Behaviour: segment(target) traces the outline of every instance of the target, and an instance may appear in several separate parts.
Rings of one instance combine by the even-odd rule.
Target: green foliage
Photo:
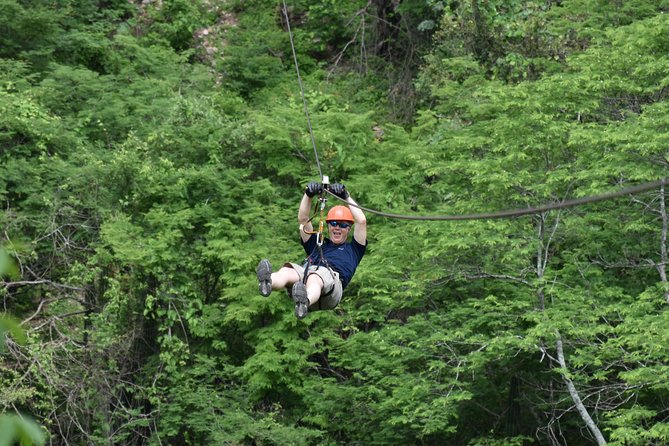
[[[5,446],[9,446],[18,441],[21,446],[41,445],[45,444],[45,437],[44,433],[34,421],[23,417],[0,414],[0,445]]]
[[[2,318],[0,336],[10,331],[13,340],[0,358],[0,404],[39,419],[54,444],[405,444],[502,445],[590,442],[565,382],[568,378],[610,444],[666,444],[669,370],[667,354],[666,197],[663,190],[514,219],[447,222],[396,220],[368,213],[369,250],[338,309],[295,320],[291,300],[282,290],[265,299],[258,295],[254,269],[261,257],[275,265],[303,259],[295,215],[304,185],[319,176],[280,4],[263,0],[227,3],[91,1],[23,2],[0,0],[0,192],[3,243],[17,266],[3,272],[3,307],[24,322]],[[666,2],[569,0],[559,2],[473,1],[332,2],[289,2],[289,11],[320,168],[333,181],[342,181],[361,205],[403,215],[466,214],[517,208],[591,195],[666,176],[668,60]],[[26,441],[44,442],[40,429],[12,418],[14,432]],[[556,341],[561,340],[566,368],[558,362]],[[422,96],[415,115],[414,85]],[[5,253],[0,268],[13,264]],[[399,109],[408,114],[399,126]]]
[[[312,2],[304,1],[288,2],[291,25],[295,33],[295,43],[300,49],[301,53],[310,54],[329,53],[334,48],[342,48],[347,44],[350,38],[350,30],[355,22],[356,14],[364,8],[365,2],[360,1],[340,2],[329,0],[323,0]]]
[[[11,400],[20,399],[15,396],[10,396],[10,401],[6,401],[6,393],[3,389],[3,393],[0,401],[3,407],[3,412],[0,412],[0,445],[9,445],[13,444],[17,441],[22,445],[43,445],[45,442],[45,435],[43,430],[32,419],[15,414],[8,414],[4,413],[4,409]],[[0,359],[6,352],[6,336],[10,334],[14,341],[20,344],[26,343],[26,335],[18,322],[9,316],[4,315],[0,315]],[[0,275],[7,277],[16,277],[16,266],[3,247],[0,247]],[[23,396],[27,398],[28,394]]]
[[[139,21],[146,23],[144,32],[148,33],[147,37],[150,41],[165,42],[177,52],[187,51],[192,47],[196,31],[212,23],[214,16],[208,9],[212,8],[204,3],[194,2],[183,0],[173,0],[168,2],[152,4],[148,3]]]
[[[9,317],[5,316],[0,316],[0,339],[4,340],[0,346],[0,354],[6,352],[6,347],[4,342],[5,336],[10,335],[16,342],[21,343],[25,343],[26,339],[26,336],[24,332],[21,328],[19,323],[15,320]]]

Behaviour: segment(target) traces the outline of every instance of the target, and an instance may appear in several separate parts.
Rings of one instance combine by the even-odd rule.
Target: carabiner
[[[323,235],[324,224],[322,218],[319,223],[319,229],[317,233],[317,237],[316,242],[318,247],[322,246],[324,238]]]

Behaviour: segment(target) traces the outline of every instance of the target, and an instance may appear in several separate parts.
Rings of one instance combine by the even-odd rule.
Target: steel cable
[[[562,209],[616,198],[628,195],[636,194],[654,189],[669,184],[669,176],[656,181],[643,183],[638,185],[607,193],[591,196],[551,203],[539,206],[517,209],[507,210],[485,213],[464,214],[454,215],[436,215],[432,216],[420,215],[408,215],[383,212],[347,202],[338,197],[328,190],[327,192],[339,200],[345,202],[347,205],[356,207],[364,211],[384,217],[397,219],[412,220],[453,221],[472,220],[495,219],[510,218],[540,213],[552,210]]]
[[[309,132],[320,177],[322,182],[324,178],[319,159],[313,131],[311,121],[305,96],[304,89],[300,73],[298,61],[288,14],[287,5],[285,0],[283,0],[283,11],[285,18],[290,41],[293,58],[299,86],[305,115],[306,117]]]

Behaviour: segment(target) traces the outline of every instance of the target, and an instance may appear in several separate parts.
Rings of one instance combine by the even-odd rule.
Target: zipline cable
[[[570,207],[612,199],[628,195],[636,194],[658,188],[669,184],[669,176],[656,181],[643,183],[638,185],[607,193],[602,194],[546,204],[541,206],[485,213],[466,214],[454,215],[441,215],[429,216],[396,214],[379,211],[351,203],[338,197],[328,190],[327,192],[339,200],[345,202],[347,205],[356,207],[364,211],[381,216],[391,218],[409,220],[459,221],[464,220],[472,220],[495,219],[510,218],[540,213],[552,210],[562,209]]]
[[[283,0],[283,11],[285,18],[291,46],[294,62],[296,72],[305,114],[316,161],[321,181],[324,179],[319,159],[312,127],[303,85],[300,73],[298,61],[289,19],[287,5],[285,0]]]

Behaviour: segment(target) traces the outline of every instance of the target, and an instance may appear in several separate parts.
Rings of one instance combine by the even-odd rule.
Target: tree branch
[[[660,213],[662,221],[660,252],[661,257],[660,259],[660,263],[657,267],[657,270],[660,276],[664,291],[664,297],[667,304],[669,304],[669,288],[667,278],[666,268],[665,266],[668,259],[667,246],[666,247],[669,221],[666,210],[665,195],[665,187],[663,184],[660,188]]]
[[[570,395],[579,414],[592,434],[594,435],[598,445],[602,446],[607,444],[601,432],[591,417],[583,403],[573,382],[569,377],[566,362],[564,356],[562,339],[560,334],[558,332],[557,337],[556,346],[558,358],[558,362],[563,371],[562,375]]]
[[[54,282],[50,280],[43,279],[43,280],[24,281],[20,281],[10,282],[2,281],[5,288],[17,287],[21,286],[32,285],[38,285],[45,284],[50,285],[54,287],[79,291],[83,291],[83,288],[70,285],[62,284]]]
[[[504,274],[496,274],[488,273],[482,272],[484,273],[472,274],[464,274],[464,278],[469,280],[474,279],[491,279],[504,280],[516,282],[521,283],[528,286],[533,286],[530,282],[520,277],[513,276]]]

